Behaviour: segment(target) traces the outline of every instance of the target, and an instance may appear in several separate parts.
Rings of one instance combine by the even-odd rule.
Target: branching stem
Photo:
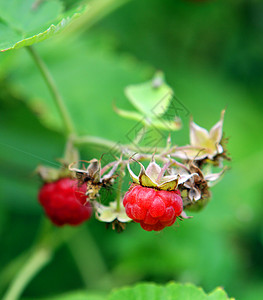
[[[75,131],[73,123],[69,113],[66,106],[65,107],[64,101],[58,89],[52,76],[44,62],[32,46],[31,46],[26,47],[26,48],[30,54],[44,79],[46,83],[47,87],[48,87],[60,114],[64,124],[65,129],[67,136],[69,136],[75,134]]]

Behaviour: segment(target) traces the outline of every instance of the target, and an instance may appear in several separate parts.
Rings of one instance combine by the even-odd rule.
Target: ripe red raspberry
[[[87,198],[86,194],[87,188],[87,183],[83,183],[83,184],[79,186],[77,181],[73,183],[73,188],[75,196],[77,200],[81,205],[86,205],[90,203],[88,201],[87,203]]]
[[[89,203],[84,206],[79,202],[85,202],[86,198],[85,193],[76,193],[76,181],[69,178],[63,178],[53,182],[44,184],[40,190],[38,196],[40,204],[42,205],[44,209],[46,214],[55,225],[61,226],[66,224],[73,225],[78,225],[90,218],[92,213],[92,209]]]
[[[177,216],[181,215],[183,208],[183,204],[181,196],[180,191],[176,190],[173,191],[159,190],[153,188],[145,187],[135,184],[130,187],[129,191],[125,194],[123,202],[127,215],[136,222],[140,223],[142,228],[147,231],[159,231],[168,226],[173,225],[175,221]]]

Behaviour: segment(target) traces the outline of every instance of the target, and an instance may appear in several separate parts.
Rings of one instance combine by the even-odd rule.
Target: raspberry
[[[43,185],[39,192],[38,198],[40,203],[43,207],[46,214],[55,225],[61,226],[66,224],[73,225],[78,225],[82,223],[91,217],[92,211],[91,205],[88,202],[86,206],[84,206],[81,203],[85,201],[86,203],[86,198],[85,193],[80,192],[76,192],[76,182],[69,178],[63,178],[58,180],[51,183],[47,183]]]
[[[86,194],[87,188],[87,183],[85,183],[79,186],[77,182],[74,182],[73,184],[73,188],[75,196],[77,201],[79,201],[81,205],[86,205],[87,203],[87,198]]]
[[[129,191],[125,194],[123,202],[127,215],[136,222],[140,224],[143,229],[147,231],[159,231],[165,228],[165,227],[173,225],[175,221],[177,216],[181,215],[183,208],[183,204],[181,196],[179,190],[170,191],[153,189],[155,188],[144,187],[140,185],[135,184],[130,187]]]

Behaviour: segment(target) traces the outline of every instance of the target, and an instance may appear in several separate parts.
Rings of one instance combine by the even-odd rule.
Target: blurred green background
[[[213,200],[201,213],[195,214],[193,219],[182,222],[159,233],[145,232],[136,224],[130,224],[122,235],[105,228],[104,224],[93,219],[77,229],[74,238],[57,251],[51,263],[30,283],[23,295],[27,298],[44,297],[86,287],[92,290],[109,288],[144,281],[167,282],[171,280],[196,283],[208,291],[222,285],[229,295],[241,300],[257,300],[263,297],[263,152],[262,125],[263,107],[262,100],[263,80],[263,2],[259,0],[186,1],[160,0],[143,1],[133,0],[121,6],[89,28],[82,27],[81,35],[74,32],[59,39],[51,39],[35,46],[47,64],[68,104],[79,133],[101,136],[119,142],[127,142],[127,133],[136,123],[119,118],[112,109],[113,100],[121,108],[132,109],[123,92],[125,86],[150,79],[156,70],[163,70],[176,95],[193,116],[198,124],[208,129],[219,120],[221,110],[226,107],[224,131],[229,139],[228,149],[232,158],[231,168],[220,183],[212,188]],[[37,193],[41,184],[34,172],[37,165],[42,164],[53,165],[63,152],[64,144],[60,120],[44,82],[25,48],[0,55],[0,205],[0,271],[33,244],[44,213],[37,202]],[[183,130],[172,134],[173,143],[182,145],[189,142],[188,129],[189,117],[182,112]],[[81,148],[82,159],[90,159],[94,156],[99,157],[106,150],[93,146]],[[74,5],[74,1],[63,1],[67,9]],[[0,293],[7,286],[3,279],[0,284]],[[107,275],[102,279],[106,267]],[[106,196],[113,197],[114,193]]]

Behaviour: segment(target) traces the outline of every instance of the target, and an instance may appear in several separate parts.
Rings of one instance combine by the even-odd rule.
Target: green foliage
[[[134,287],[126,288],[121,289],[114,292],[109,296],[109,300],[120,300],[124,299],[131,300],[157,300],[161,299],[166,300],[193,299],[198,300],[220,300],[229,299],[224,291],[220,287],[207,296],[202,289],[195,286],[191,284],[187,284],[169,283],[168,285],[164,286],[153,284],[139,284]]]
[[[62,14],[63,6],[59,0],[44,1],[28,0],[22,1],[12,0],[8,1],[2,0],[0,2],[0,50],[3,51],[29,46],[47,39],[62,31],[74,18],[84,11],[84,8],[76,8],[69,12],[65,16]]]

